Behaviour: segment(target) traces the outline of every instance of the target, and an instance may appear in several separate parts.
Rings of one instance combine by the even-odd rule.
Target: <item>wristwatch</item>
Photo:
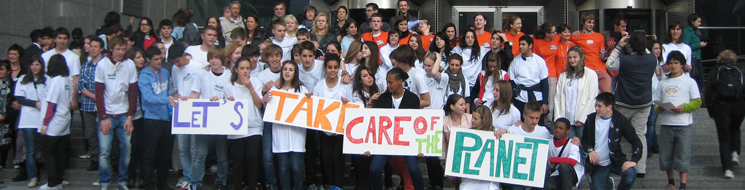
[[[594,150],[594,148],[589,148],[588,151],[588,153],[591,152],[595,151]]]

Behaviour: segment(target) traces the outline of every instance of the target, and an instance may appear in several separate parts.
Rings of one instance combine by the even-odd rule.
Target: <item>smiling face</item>
[[[515,32],[520,32],[522,27],[522,19],[517,19],[512,23],[510,24],[511,28],[512,31]]]
[[[485,26],[487,22],[483,15],[476,15],[474,19],[474,24],[476,29],[484,29]]]
[[[408,39],[410,40],[409,41],[408,43],[411,48],[415,50],[417,50],[419,47],[419,45],[416,38],[412,37]]]
[[[276,5],[273,10],[274,10],[274,13],[275,17],[280,18],[284,16],[285,14],[285,8],[284,4],[278,4],[280,5]]]
[[[457,115],[462,115],[466,113],[466,105],[465,100],[464,98],[460,98],[455,104],[449,105],[452,110],[452,114],[453,113]]]
[[[595,20],[587,20],[583,25],[583,30],[588,31],[592,31],[594,27],[595,23]]]
[[[677,42],[681,40],[680,39],[682,34],[682,28],[679,26],[675,26],[677,27],[672,28],[669,30],[669,34],[672,36],[673,40],[673,41]]]
[[[217,56],[212,56],[214,57],[210,57],[208,61],[210,63],[210,67],[212,70],[216,70],[222,67],[223,65],[223,63],[221,59]]]
[[[334,80],[338,79],[339,64],[341,64],[337,61],[328,61],[325,65],[324,69],[325,69],[326,74],[327,78]]]
[[[500,89],[499,85],[494,85],[494,89],[492,93],[493,93],[494,99],[496,101],[498,101],[500,98]]]
[[[372,53],[371,54],[370,48],[366,45],[368,44],[363,44],[361,52],[362,53],[362,57],[365,58],[369,58]]]
[[[316,14],[316,12],[312,10],[310,10],[306,12],[305,15],[307,20],[311,21],[315,18]]]
[[[243,46],[240,46],[234,50],[231,54],[230,57],[230,61],[234,63],[241,57],[241,54]]]
[[[656,56],[658,57],[661,56],[661,48],[659,43],[655,43],[653,46],[652,53]]]
[[[458,72],[460,69],[462,64],[459,60],[453,59],[448,64],[450,72],[453,73],[458,73]]]
[[[20,60],[20,55],[18,51],[16,50],[9,50],[8,52],[7,59],[12,63],[18,63]]]
[[[557,33],[555,25],[554,27],[552,27],[550,31],[547,33],[546,34],[546,40],[549,41],[553,40],[553,39],[556,35]]]
[[[257,23],[256,19],[253,17],[248,17],[246,20],[246,29],[250,31],[252,31],[256,29]]]
[[[574,51],[569,51],[567,55],[567,60],[571,67],[577,68],[580,64],[581,58],[578,52]]]
[[[403,21],[399,23],[398,23],[397,27],[399,31],[408,31],[408,21]]]
[[[560,36],[563,40],[569,40],[571,36],[572,31],[569,30],[569,28],[567,28],[563,31],[561,31]]]
[[[282,58],[283,57],[279,54],[272,54],[274,55],[269,55],[267,58],[268,63],[269,61],[270,67],[277,68],[280,66],[280,62]]]
[[[399,1],[398,3],[398,7],[401,12],[406,14],[409,9],[408,1]]]

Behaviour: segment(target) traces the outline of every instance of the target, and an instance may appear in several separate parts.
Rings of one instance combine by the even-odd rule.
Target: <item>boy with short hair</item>
[[[420,72],[419,69],[415,69],[415,65],[416,57],[414,50],[409,46],[401,46],[395,50],[391,53],[390,58],[393,67],[396,67],[401,69],[409,75],[409,78],[405,80],[403,86],[405,89],[410,91],[418,96],[420,100],[420,107],[422,108],[427,107],[431,105],[429,90],[426,82],[426,78],[425,74]]]
[[[387,34],[385,41],[387,43],[382,46],[379,45],[380,52],[381,70],[386,72],[393,68],[394,67],[392,64],[390,57],[391,53],[399,47],[399,42],[401,34],[401,32],[396,29],[383,33]]]
[[[691,126],[693,123],[693,117],[692,112],[698,109],[702,102],[698,87],[696,81],[689,77],[684,77],[683,67],[685,67],[686,61],[685,56],[680,51],[673,51],[668,55],[667,62],[671,70],[669,77],[660,81],[654,98],[657,103],[656,109],[659,114],[660,132],[659,140],[660,152],[659,156],[660,170],[667,172],[668,184],[665,190],[673,190],[676,188],[674,182],[674,174],[673,170],[677,170],[680,174],[680,189],[686,189],[688,174],[690,168],[691,150]],[[659,104],[669,103],[681,104],[668,110]]]
[[[204,40],[201,45],[193,45],[186,48],[185,53],[191,54],[192,59],[200,63],[204,66],[208,65],[208,59],[207,54],[209,49],[214,46],[217,39],[217,35],[223,35],[217,33],[217,29],[210,26],[205,26],[200,37]]]
[[[558,118],[554,124],[554,138],[551,139],[549,147],[549,155],[550,173],[546,173],[551,176],[549,176],[544,186],[546,190],[562,189],[563,190],[570,190],[576,187],[584,174],[584,167],[581,162],[580,150],[579,146],[571,143],[567,135],[570,133],[571,125],[569,120],[565,118]]]
[[[529,107],[525,105],[529,102],[536,102],[540,103],[541,113],[545,115],[548,111],[548,103],[549,87],[547,77],[548,79],[548,71],[545,60],[532,52],[533,44],[533,38],[527,35],[519,38],[519,50],[521,54],[514,58],[508,71],[508,74],[513,87],[517,87],[515,92],[516,96],[512,103],[524,114],[523,107]],[[540,117],[540,123],[544,123],[544,117]]]
[[[73,86],[77,86],[80,69],[80,61],[79,56],[67,48],[69,41],[70,36],[70,32],[64,27],[56,28],[54,35],[54,40],[55,48],[45,52],[40,56],[43,58],[45,63],[49,63],[51,57],[56,54],[61,54],[65,58],[68,68],[69,75],[68,78],[70,79]],[[78,106],[77,100],[78,92],[77,88],[71,89],[72,93],[72,97],[71,108],[77,110]],[[45,70],[49,72],[48,68],[48,64],[45,64]]]
[[[271,39],[272,43],[280,47],[281,47],[283,54],[281,61],[282,62],[286,60],[290,60],[292,47],[297,43],[297,40],[296,40],[292,38],[285,38],[286,36],[286,31],[287,29],[285,23],[282,19],[278,19],[278,20],[273,21],[273,25],[272,32],[275,36]]]
[[[253,44],[248,44],[242,48],[241,57],[246,57],[248,58],[250,63],[251,63],[251,68],[249,76],[258,76],[260,72],[264,70],[264,63],[258,61],[260,55],[260,51],[258,46]]]
[[[238,44],[245,45],[247,44],[247,38],[246,40],[247,35],[246,34],[245,29],[239,27],[232,30],[229,37],[231,38],[232,42],[237,42]]]
[[[161,37],[160,40],[162,43],[166,50],[165,54],[163,56],[163,62],[167,62],[168,53],[168,49],[172,46],[175,45],[183,47],[185,47],[182,43],[177,40],[171,35],[173,31],[173,27],[174,25],[172,21],[167,19],[165,19],[159,22],[159,29]]]
[[[382,15],[378,13],[374,13],[370,18],[371,18],[370,23],[370,27],[372,31],[370,32],[363,33],[360,37],[364,39],[364,41],[371,41],[375,42],[378,46],[379,49],[388,43],[387,36],[388,38],[388,32],[386,32],[381,30],[381,26],[383,25],[383,17]]]
[[[261,54],[261,60],[267,62],[263,65],[269,64],[269,67],[258,74],[258,77],[262,84],[265,84],[261,94],[262,96],[266,95],[273,86],[275,81],[280,79],[281,70],[282,70],[281,60],[283,56],[283,51],[278,45],[272,44],[266,47]],[[277,187],[277,179],[274,161],[274,155],[272,149],[272,123],[268,122],[264,122],[264,126],[262,136],[262,156],[264,172],[264,184],[269,188],[273,188]]]

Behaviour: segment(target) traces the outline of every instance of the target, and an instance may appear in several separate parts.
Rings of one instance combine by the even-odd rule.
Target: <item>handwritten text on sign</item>
[[[350,110],[363,107],[361,105],[352,103],[343,104],[341,101],[318,97],[314,96],[309,98],[303,94],[286,92],[277,90],[271,91],[273,98],[267,104],[263,119],[263,121],[288,125],[316,130],[341,134],[344,133],[343,124],[346,113]]]
[[[544,184],[548,159],[549,140],[545,139],[528,137],[517,135],[505,134],[498,141],[492,132],[458,128],[452,128],[450,136],[448,158],[446,162],[445,175],[451,176],[475,179],[542,188]]]
[[[346,154],[362,154],[367,151],[374,155],[405,155],[414,156],[421,153],[427,156],[441,156],[442,148],[442,134],[443,127],[442,122],[443,114],[443,110],[430,110],[426,109],[422,110],[402,109],[358,109],[347,111],[346,115],[343,151]]]
[[[235,101],[220,100],[218,101],[210,101],[206,99],[192,99],[185,101],[180,101],[178,105],[174,107],[172,125],[172,134],[194,134],[217,135],[248,135],[248,130],[247,126],[249,107],[243,102],[252,101],[240,99]]]

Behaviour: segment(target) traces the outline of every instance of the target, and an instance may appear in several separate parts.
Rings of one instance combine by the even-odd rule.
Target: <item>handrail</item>
[[[725,26],[721,27],[705,26],[701,26],[703,27],[699,27],[699,29],[709,29],[720,30],[727,29],[744,30],[745,28],[745,27],[739,26]]]

